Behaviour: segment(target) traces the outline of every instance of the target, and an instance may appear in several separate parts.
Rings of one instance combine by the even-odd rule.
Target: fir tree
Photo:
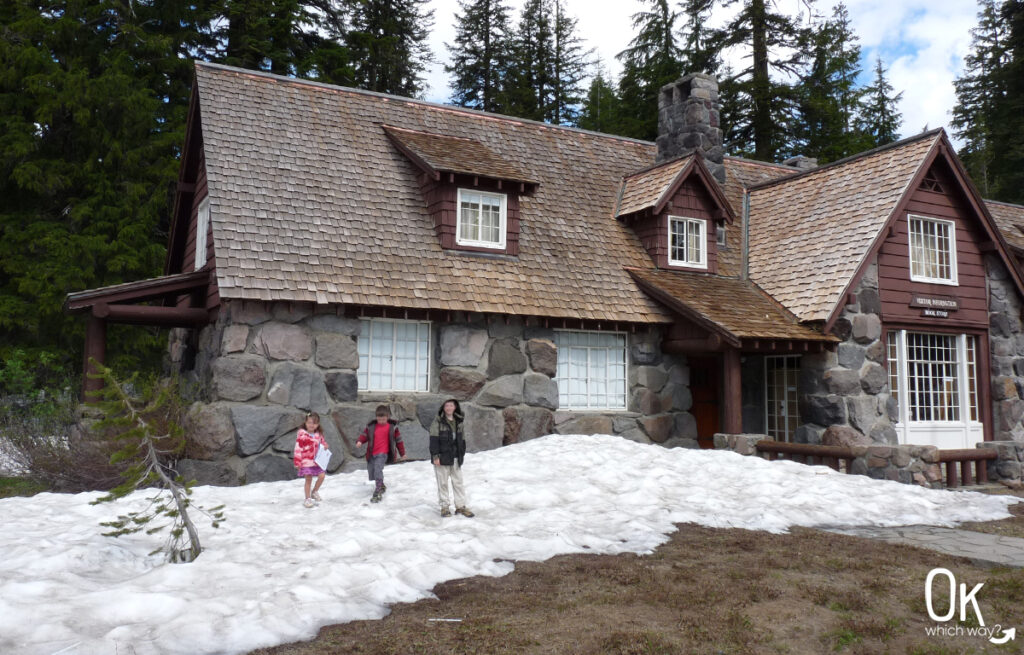
[[[632,16],[633,25],[637,32],[627,48],[616,56],[623,62],[623,71],[619,86],[623,116],[621,125],[625,135],[654,141],[657,135],[658,98],[661,87],[678,79],[683,73],[683,52],[676,41],[677,23],[680,13],[672,10],[668,0],[644,0],[645,4],[652,4],[652,10],[638,12]]]
[[[546,108],[545,119],[554,124],[575,124],[583,94],[582,82],[586,76],[587,65],[586,58],[592,51],[584,50],[582,41],[577,32],[578,19],[566,13],[564,9],[564,0],[554,0],[554,49],[551,76],[553,83],[551,98]]]
[[[502,0],[459,0],[461,13],[456,16],[456,35],[454,45],[445,44],[452,56],[452,63],[445,66],[445,71],[453,77],[451,102],[456,105],[492,112],[501,112],[502,108],[499,101],[503,80],[508,67],[510,30],[507,8]]]
[[[605,72],[599,69],[597,73],[591,81],[590,86],[577,122],[578,127],[603,133],[619,134],[621,104],[616,90],[612,84],[608,82]]]
[[[426,41],[433,23],[433,10],[424,10],[428,0],[344,0],[350,11],[350,25],[345,39],[353,64],[353,85],[368,90],[412,97],[418,96],[424,89],[423,74],[432,57]]]
[[[695,73],[716,74],[721,64],[721,36],[707,26],[711,11],[717,0],[684,0],[681,4],[683,21],[682,65],[684,73]]]
[[[864,88],[858,120],[859,132],[865,150],[896,141],[899,137],[899,129],[903,118],[896,107],[902,97],[902,92],[893,95],[893,88],[886,78],[886,72],[881,58],[876,58],[875,77],[872,84]]]
[[[804,155],[817,158],[820,164],[834,161],[860,151],[861,141],[854,124],[861,91],[854,84],[859,71],[860,48],[850,27],[848,13],[841,2],[835,7],[833,17],[807,32],[807,48],[811,55],[809,66],[800,78],[798,116],[796,135],[796,151]]]
[[[1009,202],[1024,203],[1024,0],[1006,0],[1001,7],[1000,16],[1007,30],[1006,53],[1006,63],[996,75],[998,86],[1003,89],[1003,96],[996,105],[992,125],[993,142],[1001,145],[998,155],[991,163],[992,179],[992,198]]]

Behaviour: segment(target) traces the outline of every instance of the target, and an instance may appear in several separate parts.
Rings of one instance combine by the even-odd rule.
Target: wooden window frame
[[[802,359],[800,355],[774,355],[764,357],[765,426],[765,432],[769,437],[778,441],[793,442],[800,423],[799,407],[796,408],[796,423],[791,434],[789,430],[788,419],[790,418],[787,392],[790,373],[794,372],[792,383],[797,387],[796,398],[799,403],[799,392],[798,388]],[[778,388],[770,377],[769,362],[780,362],[782,366],[774,370],[782,370],[784,379],[783,400],[786,404],[786,415],[780,432],[779,427],[779,421],[781,417],[778,412],[774,411],[770,399],[776,399],[777,393],[771,393],[773,389],[777,392]],[[795,367],[788,366],[795,362]]]
[[[914,214],[907,214],[908,259],[910,276],[911,281],[932,284],[938,284],[950,286],[958,286],[956,234],[956,225],[955,221]],[[916,220],[925,223],[932,223],[936,225],[943,225],[948,228],[947,239],[950,278],[939,278],[920,275],[914,273],[915,262],[914,255],[914,231],[913,227]]]
[[[505,251],[507,247],[508,215],[508,199],[507,194],[463,188],[457,188],[456,199],[456,211],[455,242],[457,246],[464,247],[491,249],[497,251]],[[464,193],[473,194],[486,198],[498,199],[500,204],[499,211],[499,241],[497,242],[461,238],[461,227],[463,220],[462,198]]]
[[[675,266],[699,269],[708,269],[708,246],[707,239],[708,221],[704,219],[683,216],[667,215],[667,261],[670,266]],[[678,222],[683,225],[697,225],[699,229],[700,257],[699,261],[679,260],[673,258],[673,225]],[[686,235],[684,226],[684,240]]]
[[[592,379],[590,375],[590,351],[597,350],[613,351],[612,347],[604,346],[566,346],[566,348],[585,348],[588,352],[587,395],[587,405],[581,406],[567,404],[563,406],[562,401],[563,395],[567,400],[570,396],[569,378],[562,375],[560,371],[556,369],[556,375],[555,379],[559,389],[559,410],[618,412],[628,410],[629,402],[629,340],[627,332],[614,331],[571,330],[560,329],[555,331],[555,341],[558,354],[563,352],[560,334],[596,334],[616,336],[621,336],[623,341],[622,351],[623,361],[623,406],[611,406],[609,402],[601,406],[591,404],[591,397],[590,384]],[[614,379],[606,376],[605,380],[606,384]],[[606,390],[605,398],[612,396],[611,392]],[[611,365],[606,363],[606,374]],[[563,384],[565,385],[563,394]]]
[[[362,330],[357,339],[357,354],[360,360],[360,366],[357,372],[357,387],[359,392],[372,393],[407,393],[412,394],[429,393],[431,380],[431,363],[433,359],[433,343],[432,325],[430,321],[382,318],[361,318]],[[386,323],[393,324],[402,323],[422,325],[426,327],[426,353],[420,353],[420,342],[417,340],[416,369],[415,379],[417,388],[422,384],[423,388],[405,389],[395,388],[395,381],[396,341],[393,330],[391,339],[392,353],[390,376],[391,384],[389,388],[376,388],[371,386],[372,340],[372,328],[374,323]],[[367,364],[363,366],[363,355],[360,346],[365,343]],[[420,371],[421,354],[425,356],[425,369]],[[366,382],[364,387],[363,378],[364,373]]]

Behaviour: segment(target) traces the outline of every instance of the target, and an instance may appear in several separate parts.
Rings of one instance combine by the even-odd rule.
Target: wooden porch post
[[[102,365],[105,361],[106,331],[106,319],[89,314],[87,318],[83,365],[83,400],[90,400],[89,395],[103,388],[103,383],[101,379],[88,377],[89,372],[96,373],[95,369],[90,364],[90,359],[94,359]]]
[[[725,433],[734,434],[742,433],[742,398],[740,353],[738,349],[728,346],[723,352],[723,366],[724,370],[723,383],[723,402],[722,406],[723,418],[723,429]]]

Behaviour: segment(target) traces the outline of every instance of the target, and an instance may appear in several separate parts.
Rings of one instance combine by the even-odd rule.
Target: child
[[[429,448],[437,482],[441,517],[451,517],[449,497],[449,479],[454,491],[456,513],[471,519],[474,515],[467,507],[461,469],[466,449],[463,428],[463,416],[457,400],[449,399],[444,402],[429,430]]]
[[[303,428],[299,428],[296,439],[293,460],[299,476],[305,478],[304,490],[305,494],[304,507],[311,508],[322,499],[318,492],[325,478],[325,471],[317,465],[314,459],[319,446],[328,447],[320,427],[320,416],[316,413],[308,413]],[[312,480],[315,475],[317,479],[316,485],[311,489]]]
[[[376,409],[376,418],[368,424],[357,441],[356,447],[368,442],[366,453],[369,479],[375,481],[375,490],[371,498],[371,502],[380,502],[383,494],[386,490],[383,480],[383,468],[386,463],[391,463],[405,460],[405,448],[396,422],[390,418],[389,408],[385,405],[379,405]]]

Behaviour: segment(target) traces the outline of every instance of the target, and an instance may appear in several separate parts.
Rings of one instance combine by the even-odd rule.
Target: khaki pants
[[[454,490],[455,509],[466,507],[466,499],[461,470],[461,467],[456,463],[450,466],[436,465],[434,467],[437,485],[440,508],[445,509],[450,507],[449,479]]]

